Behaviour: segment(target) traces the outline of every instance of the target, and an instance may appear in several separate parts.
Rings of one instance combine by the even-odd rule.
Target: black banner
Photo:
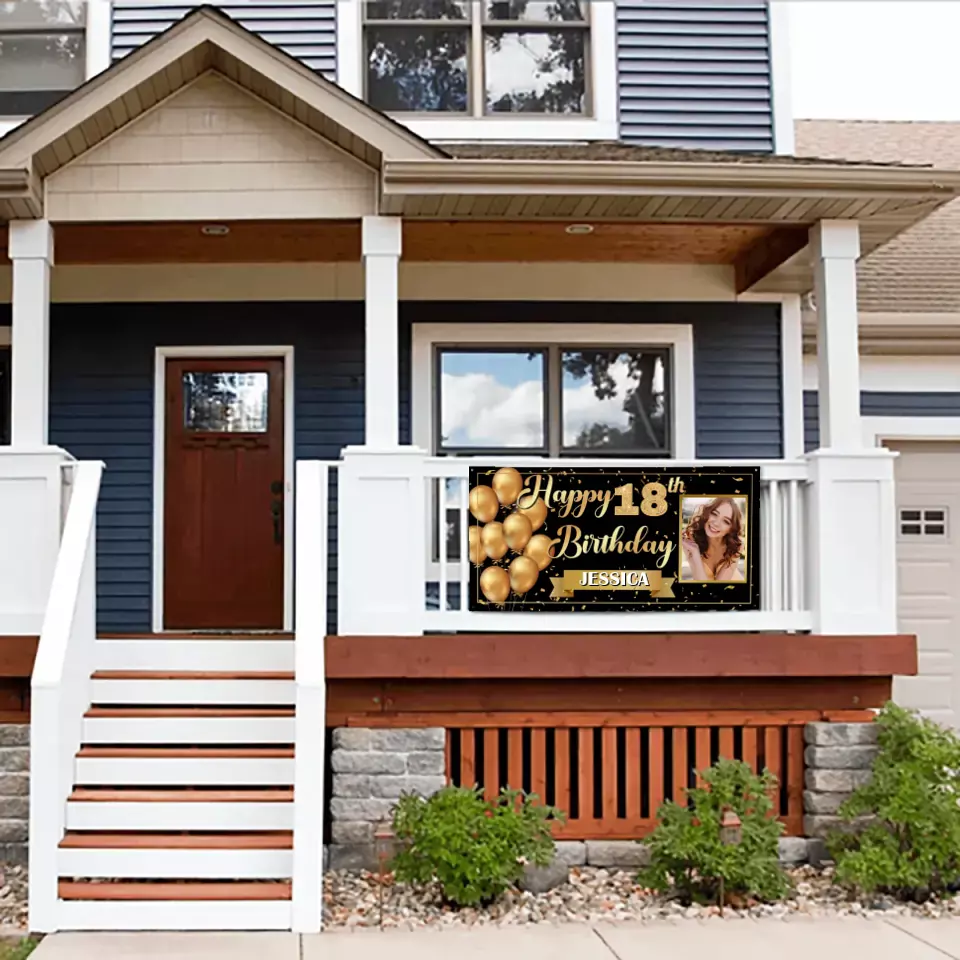
[[[680,469],[580,468],[573,466],[561,468],[470,468],[468,539],[471,567],[469,608],[474,611],[624,611],[649,609],[742,610],[759,609],[759,468],[684,468]]]

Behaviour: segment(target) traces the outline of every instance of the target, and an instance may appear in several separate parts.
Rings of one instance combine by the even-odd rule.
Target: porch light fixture
[[[590,224],[570,224],[565,228],[565,232],[570,235],[588,235],[593,233],[595,228]]]
[[[200,232],[205,236],[216,237],[227,236],[230,232],[230,227],[224,224],[206,224],[200,227]]]

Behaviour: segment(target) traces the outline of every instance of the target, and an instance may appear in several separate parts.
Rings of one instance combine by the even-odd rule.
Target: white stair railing
[[[81,462],[74,467],[73,487],[42,626],[32,678],[29,852],[29,923],[31,931],[47,933],[58,929],[58,846],[64,834],[66,802],[74,781],[74,760],[81,743],[83,717],[90,704],[90,679],[93,668],[96,633],[96,509],[104,464],[97,462]]]
[[[296,677],[292,912],[294,932],[319,933],[322,922],[323,836],[325,736],[325,674],[324,643],[327,630],[328,508],[330,465],[319,461],[300,461],[296,470],[295,571],[295,673]]]

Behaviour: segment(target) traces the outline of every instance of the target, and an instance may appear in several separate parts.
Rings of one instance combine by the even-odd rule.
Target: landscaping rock
[[[364,751],[371,749],[371,735],[372,731],[368,728],[353,728],[341,727],[334,729],[332,741],[334,749],[339,749],[355,751]]]
[[[375,824],[370,821],[354,821],[338,820],[331,823],[331,838],[333,843],[346,844],[372,844],[374,840]]]
[[[396,799],[405,793],[416,793],[424,797],[428,797],[443,788],[445,781],[444,776],[405,776],[380,776],[371,778],[371,791],[373,797],[378,797]]]
[[[781,837],[778,841],[780,864],[785,865],[795,866],[806,862],[808,857],[808,839],[801,837]]]
[[[650,861],[650,852],[646,845],[632,841],[586,841],[586,863],[591,866],[627,868],[636,868],[647,866]]]
[[[832,865],[834,861],[828,849],[824,840],[820,838],[808,838],[807,843],[807,857],[809,865],[814,868],[821,868]]]
[[[405,773],[406,764],[404,755],[385,752],[353,752],[342,750],[335,750],[332,755],[331,762],[334,773],[381,774],[391,774],[396,775]]]
[[[555,845],[556,847],[555,859],[569,866],[580,866],[586,864],[586,844],[582,841],[557,841]]]
[[[567,882],[569,878],[569,865],[556,858],[552,863],[545,867],[530,865],[526,866],[524,874],[519,883],[519,888],[536,894],[546,893]]]
[[[345,844],[335,843],[330,845],[328,857],[330,870],[359,870],[376,871],[379,867],[374,845],[370,844]]]
[[[848,822],[836,816],[822,815],[806,815],[803,820],[805,833],[809,837],[827,839],[831,833],[853,833],[870,824],[870,818],[862,817]]]

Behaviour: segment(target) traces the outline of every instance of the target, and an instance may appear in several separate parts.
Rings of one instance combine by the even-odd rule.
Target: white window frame
[[[167,359],[191,359],[280,358],[284,364],[284,410],[283,433],[284,485],[284,514],[283,631],[292,631],[294,622],[294,421],[294,347],[289,345],[213,345],[209,346],[162,346],[155,349],[154,392],[153,474],[153,520],[151,626],[154,633],[164,633],[163,617],[164,583],[164,515],[166,435],[165,430],[165,403]]]
[[[111,0],[86,0],[87,5],[84,43],[85,67],[85,82],[108,68],[111,62],[111,22],[112,4]],[[0,137],[5,135],[27,120],[29,116],[7,116],[0,119]]]
[[[412,329],[412,360],[411,431],[413,444],[434,456],[434,395],[436,388],[436,366],[434,359],[436,346],[545,346],[553,344],[601,346],[605,344],[624,348],[649,346],[670,348],[671,360],[669,381],[673,451],[672,460],[695,460],[696,453],[693,330],[690,324],[556,324],[414,323]],[[626,454],[620,459],[637,459]]]
[[[616,41],[616,6],[613,0],[592,0],[590,12],[590,88],[593,117],[518,116],[514,117],[446,117],[409,119],[398,113],[392,117],[426,140],[441,142],[488,140],[518,142],[531,141],[618,140]],[[337,82],[346,91],[362,100],[363,94],[363,33],[362,0],[337,0]]]

